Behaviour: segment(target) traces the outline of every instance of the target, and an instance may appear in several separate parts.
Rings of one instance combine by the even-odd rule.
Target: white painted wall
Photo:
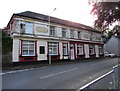
[[[18,62],[19,60],[19,55],[20,51],[19,53],[20,40],[16,38],[13,38],[13,62]]]
[[[99,52],[98,45],[95,45],[95,51],[96,57],[99,57]]]
[[[60,55],[60,59],[62,59],[63,55],[62,57],[63,53],[62,42],[59,42],[59,49]]]
[[[56,36],[61,37],[62,37],[62,28],[60,27],[56,27]]]
[[[89,58],[89,45],[88,44],[84,44],[85,57],[85,58]]]
[[[49,29],[47,25],[44,25],[40,24],[42,25],[38,24],[34,24],[34,32],[35,34],[44,35],[49,35],[49,30],[48,32]]]
[[[74,33],[74,38],[76,38],[77,40],[78,36],[78,31],[75,30]]]
[[[47,60],[47,42],[43,40],[38,40],[37,43],[37,48],[38,60]],[[41,54],[39,53],[40,49],[38,48],[41,46],[45,46],[45,54]]]
[[[75,44],[75,45],[76,57],[77,59],[77,44]]]
[[[64,56],[63,59],[68,59],[68,56]]]
[[[67,28],[67,38],[70,38],[70,30],[71,29]]]
[[[90,36],[89,32],[85,31],[82,31],[81,34],[81,39],[90,40]]]

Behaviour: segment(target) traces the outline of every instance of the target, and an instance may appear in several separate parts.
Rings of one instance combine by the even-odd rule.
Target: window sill
[[[86,54],[79,54],[76,56],[84,56]]]
[[[103,54],[98,54],[101,55],[105,55]]]
[[[58,55],[49,55],[49,54],[46,56],[60,56]]]
[[[68,55],[62,55],[65,56],[70,56]]]
[[[38,57],[34,55],[29,56],[31,55],[28,56],[26,55],[27,56],[23,55],[18,56],[21,57]]]
[[[97,54],[88,54],[91,56],[95,56]]]

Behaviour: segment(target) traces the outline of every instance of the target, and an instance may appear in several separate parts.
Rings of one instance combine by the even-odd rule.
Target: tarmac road
[[[2,74],[2,88],[5,89],[77,89],[81,87],[89,82],[102,75],[106,73],[112,69],[112,67],[118,64],[118,58],[113,58],[109,59],[104,59],[95,61],[87,62],[78,63],[70,64],[61,65],[53,66],[48,66],[37,68],[30,69],[24,70],[13,71],[7,72]]]

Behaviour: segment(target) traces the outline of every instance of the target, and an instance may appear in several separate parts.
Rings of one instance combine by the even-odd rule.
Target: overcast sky
[[[26,11],[30,11],[39,13],[47,15],[49,15],[50,12],[54,10],[55,7],[56,9],[55,11],[51,13],[51,16],[63,19],[68,20],[75,22],[80,23],[91,26],[93,25],[93,17],[94,16],[90,15],[90,10],[93,8],[89,5],[88,4],[88,0],[3,0],[1,1],[0,10],[0,28],[2,28],[6,26],[10,19],[13,13],[18,13]]]

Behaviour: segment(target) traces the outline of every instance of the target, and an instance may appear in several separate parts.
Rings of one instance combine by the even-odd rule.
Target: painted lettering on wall
[[[38,26],[36,28],[36,32],[41,33],[48,33],[48,29],[46,27],[42,27]]]

